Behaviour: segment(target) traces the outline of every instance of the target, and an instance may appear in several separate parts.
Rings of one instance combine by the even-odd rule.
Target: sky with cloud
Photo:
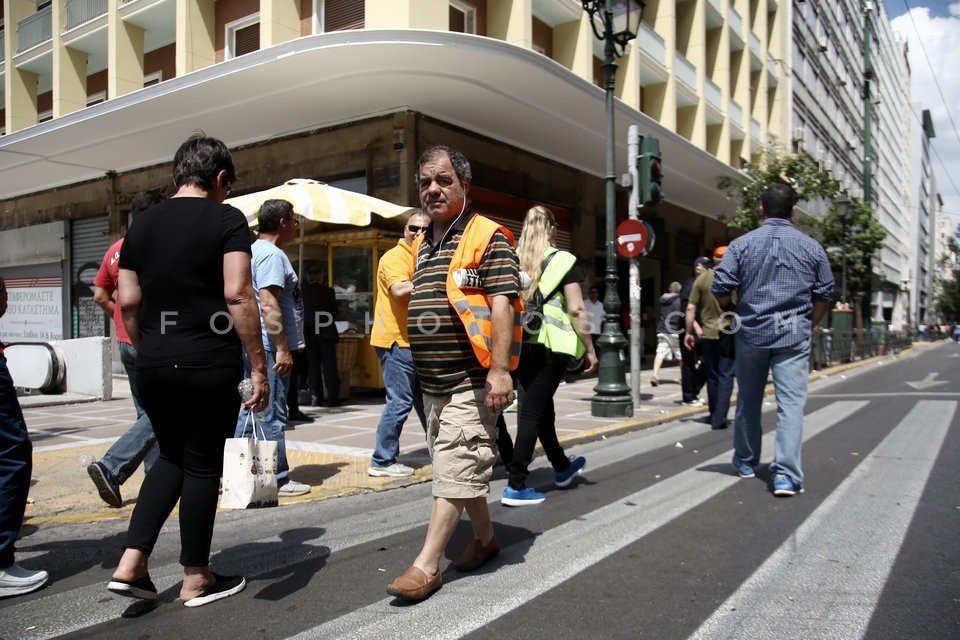
[[[937,179],[937,188],[943,200],[943,210],[951,215],[954,229],[960,224],[960,119],[960,66],[957,55],[960,45],[960,0],[886,0],[885,4],[893,31],[899,34],[907,42],[912,75],[911,100],[917,118],[923,109],[930,109],[936,136],[933,141],[932,165]]]

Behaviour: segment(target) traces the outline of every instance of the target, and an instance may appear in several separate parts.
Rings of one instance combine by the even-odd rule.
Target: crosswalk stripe
[[[235,563],[242,565],[247,575],[259,575],[304,561],[318,546],[325,547],[332,556],[344,550],[424,525],[430,510],[431,498],[427,497],[379,510],[374,522],[366,512],[326,523],[322,541],[302,540],[300,546],[302,553],[293,553],[288,549],[268,554],[257,552],[232,556]],[[130,603],[123,599],[104,599],[104,584],[92,584],[62,592],[54,593],[3,609],[5,624],[21,629],[34,626],[24,637],[43,639],[89,627],[118,617]],[[702,425],[694,422],[679,423],[642,432],[622,443],[610,453],[598,454],[591,458],[591,470],[620,462],[631,457],[702,433]],[[690,469],[680,473],[691,488],[685,484],[674,492],[680,496],[643,499],[644,508],[636,512],[645,518],[644,527],[652,521],[647,518],[657,516],[656,526],[646,529],[644,535],[679,515],[683,511],[665,511],[666,506],[687,502],[684,492],[707,489],[711,492],[699,502],[737,482],[735,477],[716,474],[707,474]],[[864,401],[843,401],[833,403],[805,417],[805,439],[812,437],[845,419],[868,404]],[[151,567],[153,580],[161,592],[179,584],[183,570],[177,563]],[[529,579],[532,556],[507,547],[500,555],[526,565],[516,576],[518,593],[529,592]],[[500,600],[506,567],[494,571],[495,578],[489,590],[491,601]],[[595,523],[586,528],[586,532],[563,537],[575,548],[579,548],[578,536],[587,535],[593,527],[603,527]],[[411,609],[424,609],[441,596],[448,596],[454,589],[449,587],[426,602]],[[383,604],[386,600],[372,606],[377,618],[394,609]],[[671,478],[645,491],[663,491],[677,481]],[[83,617],[76,614],[76,602],[97,603],[85,608]],[[764,450],[770,452],[773,447],[773,435],[768,433],[763,442]],[[490,500],[495,502],[503,484],[501,480],[496,482]],[[258,543],[281,543],[280,535],[254,541]],[[727,464],[731,455],[727,452],[713,459],[716,463]],[[629,520],[626,525],[632,536],[638,524]],[[44,611],[42,624],[37,625],[37,611]],[[471,576],[465,586],[484,576]],[[578,566],[578,571],[603,558]],[[557,575],[557,585],[569,576]],[[537,547],[544,543],[542,535],[536,542]],[[712,463],[699,459],[698,466]],[[541,554],[548,559],[554,551]],[[690,502],[684,510],[697,506]],[[636,500],[634,496],[623,500],[627,502]]]
[[[700,628],[692,639],[744,638],[777,636],[789,638],[862,638],[890,571],[957,408],[957,401],[920,401],[797,530]]]
[[[513,545],[502,550],[496,571],[466,577],[454,587],[442,589],[426,601],[412,607],[391,607],[387,598],[293,636],[292,640],[335,637],[363,639],[395,633],[398,628],[411,637],[459,638],[489,623],[535,598],[706,501],[739,481],[736,476],[709,473],[689,468],[661,482],[543,533],[529,545]],[[805,439],[812,437],[849,417],[867,405],[862,401],[836,402],[805,417]],[[707,461],[698,461],[697,467],[729,463],[730,453],[726,452]],[[762,437],[764,450],[772,451],[775,434],[771,432]],[[464,612],[451,621],[450,611]]]

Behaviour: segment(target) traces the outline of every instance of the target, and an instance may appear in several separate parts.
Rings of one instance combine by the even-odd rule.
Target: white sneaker
[[[367,472],[369,476],[376,477],[403,477],[415,475],[415,469],[400,463],[395,463],[388,466],[383,467],[371,465]]]
[[[278,493],[279,497],[293,497],[303,495],[310,492],[312,488],[311,486],[304,483],[300,483],[295,481],[290,481],[280,487]]]
[[[48,572],[41,570],[30,570],[14,564],[10,566],[0,570],[0,597],[14,596],[29,593],[38,589],[45,585],[49,579]]]

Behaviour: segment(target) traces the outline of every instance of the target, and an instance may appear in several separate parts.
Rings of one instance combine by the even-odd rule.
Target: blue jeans
[[[277,476],[278,486],[282,486],[289,482],[289,467],[286,455],[284,429],[287,423],[287,399],[289,380],[289,376],[283,376],[274,371],[274,367],[276,360],[276,351],[266,350],[268,381],[270,388],[270,400],[266,409],[258,415],[258,426],[262,428],[264,436],[268,440],[277,442],[278,456]],[[252,421],[249,417],[250,411],[244,406],[239,413],[234,437],[238,438],[247,437],[252,437]],[[246,353],[244,353],[244,377],[250,377],[251,369]]]
[[[736,344],[736,367],[738,386],[738,398],[734,436],[735,455],[740,461],[754,466],[758,464],[761,452],[761,409],[768,371],[772,371],[777,407],[777,418],[774,459],[770,466],[771,474],[781,473],[787,475],[797,482],[802,483],[801,458],[804,412],[807,395],[809,369],[810,339],[805,339],[790,347],[769,349],[761,349],[747,346],[738,334]]]
[[[376,431],[376,444],[371,461],[373,466],[385,467],[395,463],[399,450],[399,439],[404,424],[412,408],[416,410],[422,426],[426,431],[426,421],[423,405],[423,398],[412,356],[411,350],[394,343],[389,349],[374,347],[382,366],[384,383],[386,390],[386,402]]]
[[[705,373],[711,424],[712,427],[722,427],[726,425],[736,368],[736,359],[721,355],[719,340],[707,339],[701,339],[703,363]],[[736,378],[739,379],[739,371]]]
[[[32,469],[32,446],[10,373],[7,366],[6,358],[0,352],[0,569],[5,569],[14,563],[15,544],[21,527],[30,485]]]
[[[159,457],[159,449],[156,445],[156,439],[151,421],[142,407],[137,386],[137,372],[135,368],[136,351],[130,343],[118,342],[121,362],[127,375],[134,405],[137,413],[137,420],[108,450],[100,460],[117,482],[122,485],[136,470],[142,462],[147,473]]]

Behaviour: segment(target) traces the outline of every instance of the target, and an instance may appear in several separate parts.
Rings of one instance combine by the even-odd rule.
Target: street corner
[[[367,474],[370,458],[314,451],[294,450],[287,449],[287,456],[292,480],[310,485],[312,490],[305,494],[280,500],[280,505],[291,504],[370,492],[378,492],[432,481],[432,465],[415,466],[415,475],[397,478],[387,477],[372,477]]]
[[[33,455],[33,471],[24,522],[29,525],[94,523],[116,518],[129,518],[144,477],[141,469],[122,486],[123,507],[111,508],[102,501],[86,470],[90,462],[101,457],[109,446],[109,442],[104,444],[35,451]]]

